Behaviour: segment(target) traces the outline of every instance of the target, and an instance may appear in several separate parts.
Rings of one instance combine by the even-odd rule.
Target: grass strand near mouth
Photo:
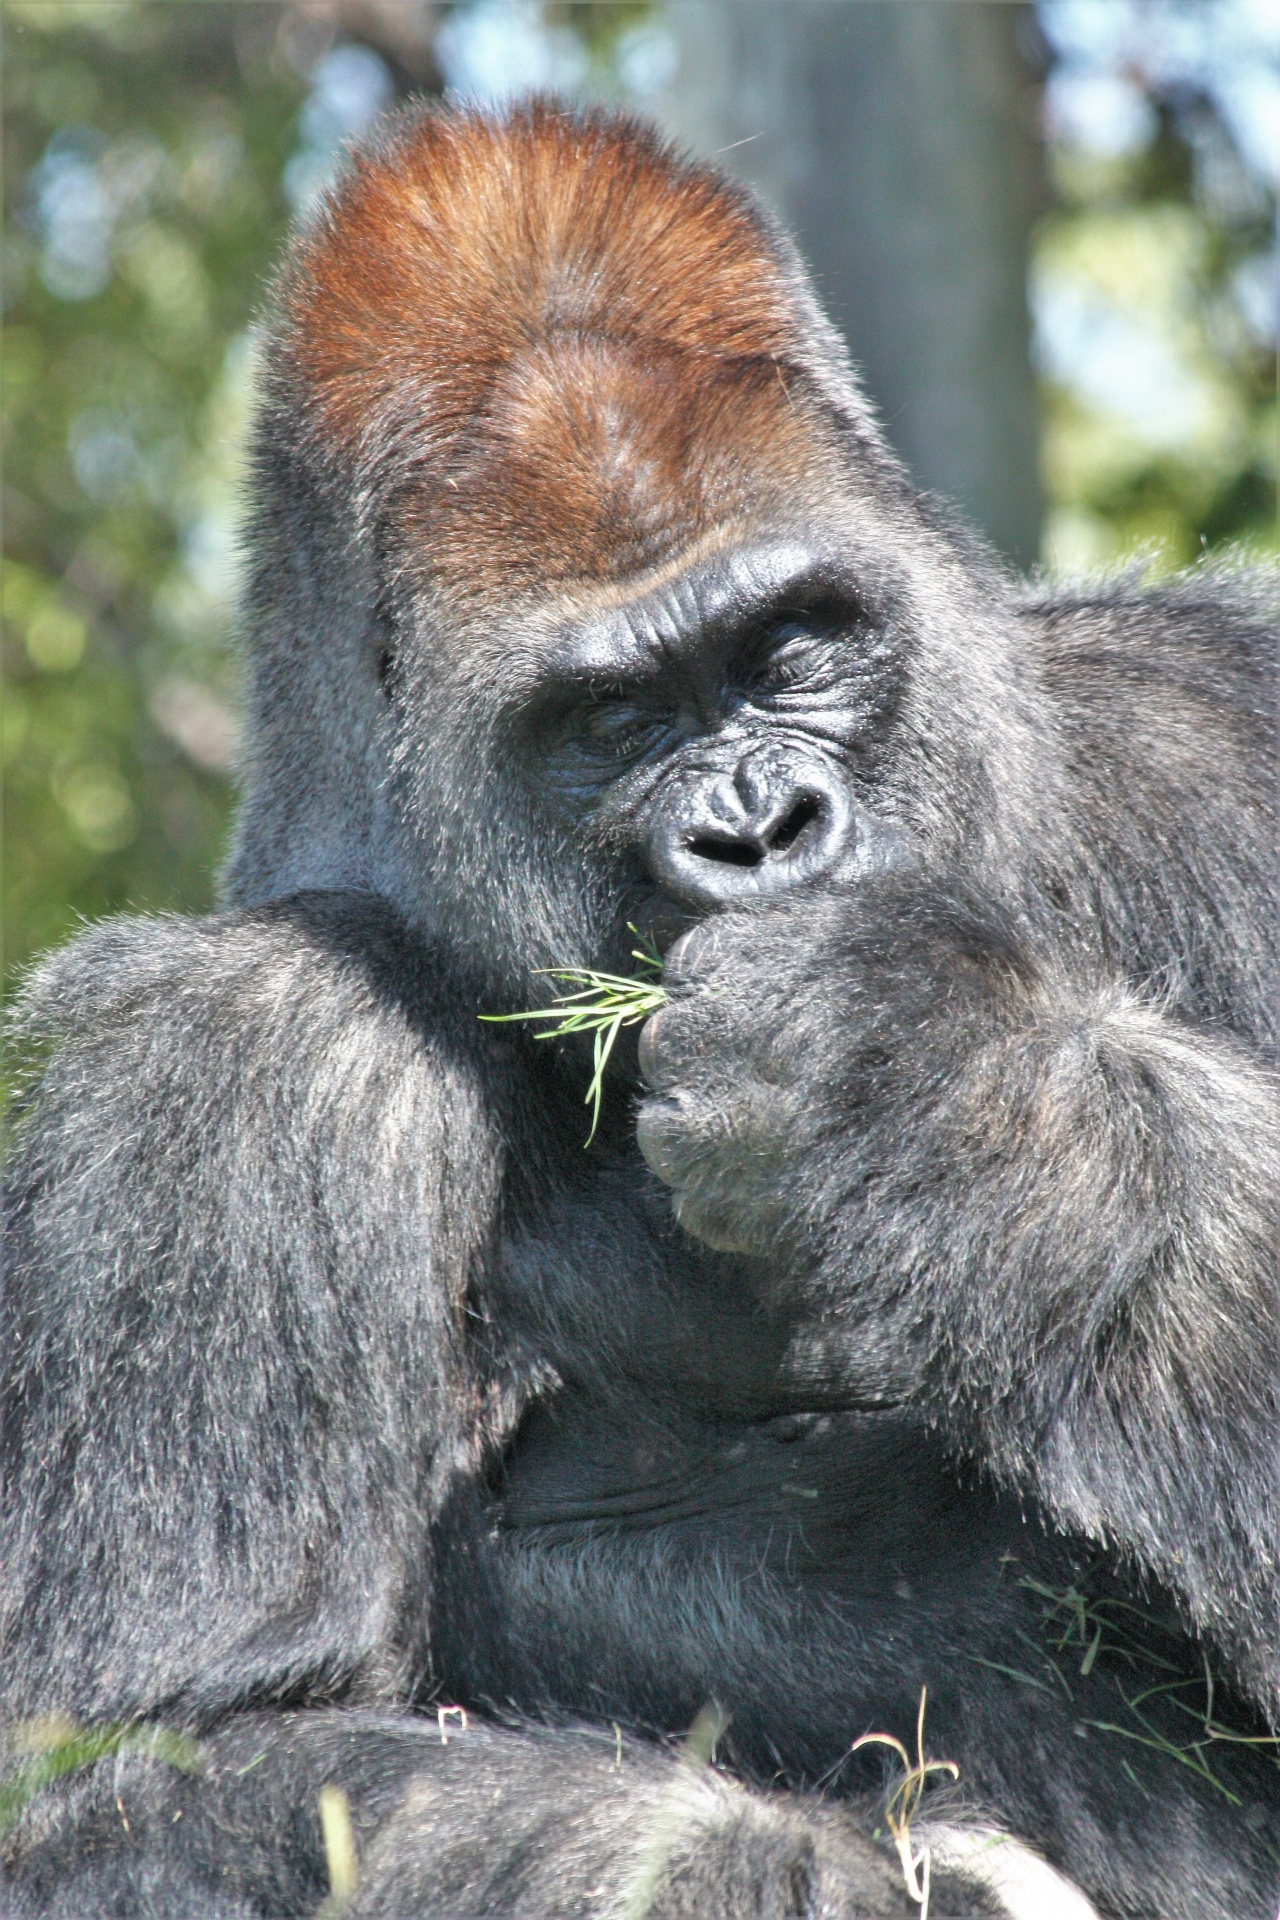
[[[666,1003],[667,993],[660,983],[663,961],[652,944],[639,935],[633,925],[630,929],[642,943],[631,952],[643,972],[631,977],[575,968],[538,969],[539,973],[572,989],[557,995],[550,1006],[500,1015],[479,1015],[480,1020],[493,1024],[524,1022],[543,1022],[545,1030],[534,1035],[539,1039],[553,1039],[581,1032],[594,1032],[594,1070],[583,1101],[592,1108],[592,1123],[585,1145],[590,1146],[597,1130],[601,1108],[604,1072],[621,1028],[641,1023]]]

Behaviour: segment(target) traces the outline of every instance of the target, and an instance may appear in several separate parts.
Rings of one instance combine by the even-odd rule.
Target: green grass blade
[[[596,1135],[602,1104],[604,1074],[621,1028],[640,1023],[665,1004],[668,996],[657,978],[629,977],[576,968],[550,968],[537,971],[571,989],[556,996],[550,1006],[497,1015],[478,1015],[487,1024],[542,1023],[545,1030],[534,1035],[537,1040],[553,1039],[583,1032],[593,1032],[593,1073],[584,1098],[592,1110],[592,1124],[585,1144],[589,1146]],[[634,960],[651,975],[660,975],[662,963],[657,951],[637,934],[643,945],[632,952]]]

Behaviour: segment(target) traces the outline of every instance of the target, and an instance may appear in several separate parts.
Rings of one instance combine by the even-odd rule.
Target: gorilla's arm
[[[889,880],[851,896],[806,903],[801,938],[794,906],[720,918],[685,938],[668,968],[674,999],[644,1030],[641,1059],[653,1093],[641,1111],[640,1143],[653,1168],[675,1188],[681,1221],[707,1241],[763,1255],[809,1292],[814,1330],[795,1362],[819,1386],[874,1398],[914,1398],[1062,1520],[1131,1553],[1179,1592],[1268,1712],[1280,1718],[1280,1309],[1273,1258],[1279,1141],[1274,1082],[1246,1045],[1178,1021],[1119,985],[1071,976],[1060,963],[1033,959],[1014,924],[960,890]]]
[[[6,1920],[83,1920],[84,1915],[155,1914],[193,1920],[247,1920],[318,1913],[329,1886],[318,1811],[321,1790],[335,1787],[346,1797],[357,1876],[355,1895],[341,1910],[352,1916],[577,1915],[594,1920],[640,1911],[656,1920],[750,1912],[778,1920],[801,1912],[905,1915],[914,1911],[891,1848],[866,1836],[879,1807],[827,1809],[812,1798],[749,1793],[712,1769],[610,1728],[510,1730],[452,1721],[444,1738],[435,1720],[347,1710],[240,1715],[199,1743],[199,1772],[178,1770],[141,1755],[98,1766],[52,1825],[44,1808],[4,1890]],[[926,1835],[936,1853],[934,1888],[949,1910],[999,1914],[1001,1879],[1034,1871],[1060,1901],[1064,1884],[1013,1842],[992,1850],[992,1836],[943,1830]],[[1062,1913],[1093,1915],[1081,1900]]]
[[[352,1914],[580,1911],[608,1915],[639,1899],[654,1916],[825,1906],[889,1913],[909,1910],[892,1854],[849,1815],[747,1792],[631,1736],[469,1726],[357,1709],[360,1702],[405,1703],[426,1678],[432,1524],[452,1476],[474,1470],[484,1399],[461,1338],[467,1296],[492,1252],[500,1153],[489,1112],[513,1107],[499,1048],[479,1046],[473,994],[449,985],[372,898],[313,896],[221,919],[111,922],[47,962],[27,994],[26,1033],[53,1050],[31,1094],[11,1178],[3,1312],[5,1513],[0,1559],[4,1636],[0,1772],[22,1762],[2,1737],[13,1724],[61,1713],[97,1725],[150,1716],[199,1730],[191,1766],[137,1753],[110,1757],[39,1793],[5,1837],[3,1910],[20,1918],[149,1911],[232,1920],[315,1911],[327,1890],[318,1794],[336,1783],[350,1804],[360,1873]]]
[[[161,1711],[188,1721],[255,1698],[396,1692],[414,1655],[396,1636],[415,1581],[426,1580],[426,1533],[435,1492],[458,1460],[472,1391],[460,1330],[468,1271],[491,1230],[498,1155],[477,1073],[452,1039],[440,989],[377,901],[334,894],[202,922],[176,919],[110,922],[51,959],[33,981],[24,1018],[30,1036],[53,1049],[32,1094],[10,1180],[3,1316],[4,1710],[7,1717],[63,1711],[93,1721]]]

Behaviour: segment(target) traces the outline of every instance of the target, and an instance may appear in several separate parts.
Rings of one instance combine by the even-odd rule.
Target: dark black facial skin
[[[533,779],[577,826],[631,850],[654,896],[638,907],[645,928],[663,943],[698,916],[783,896],[806,884],[848,884],[906,858],[906,836],[864,798],[869,755],[892,719],[903,666],[894,656],[894,611],[870,606],[848,572],[789,549],[719,555],[646,600],[622,606],[568,634],[550,662],[529,730]]]

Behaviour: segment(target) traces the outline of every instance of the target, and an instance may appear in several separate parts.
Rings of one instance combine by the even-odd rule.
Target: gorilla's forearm
[[[881,1176],[868,1210],[834,1208],[822,1268],[836,1293],[856,1274],[883,1299],[907,1349],[929,1350],[924,1397],[1000,1471],[1035,1493],[1058,1518],[1133,1555],[1184,1596],[1195,1622],[1220,1642],[1271,1716],[1280,1718],[1280,1312],[1275,1265],[1275,1206],[1280,1150],[1274,1083],[1239,1048],[1174,1024],[1119,991],[1093,1000],[1052,996],[1038,1022],[989,1039],[954,1082],[919,1100],[906,1164]],[[945,1195],[930,1170],[946,1169]]]
[[[1270,1713],[1280,1716],[1280,1305],[1273,1257],[1279,1152],[1274,1081],[1244,1046],[1176,1022],[1121,988],[1088,988],[1033,965],[1014,928],[968,902],[903,887],[815,905],[805,924],[817,936],[801,957],[787,913],[746,915],[693,934],[673,958],[673,1002],[647,1030],[641,1054],[656,1094],[641,1111],[640,1141],[654,1168],[675,1187],[681,1221],[711,1243],[759,1253],[808,1301],[793,1362],[799,1372],[867,1397],[910,1397],[1060,1519],[1130,1554],[1177,1590]]]
[[[891,1846],[869,1836],[881,1816],[878,1801],[831,1809],[812,1797],[747,1792],[719,1772],[616,1728],[510,1729],[349,1709],[241,1715],[197,1744],[198,1772],[139,1757],[103,1762],[55,1804],[44,1794],[19,1827],[15,1870],[3,1880],[5,1920],[61,1915],[154,1914],[193,1920],[258,1920],[258,1915],[316,1915],[332,1882],[318,1809],[323,1790],[338,1790],[341,1837],[349,1839],[357,1886],[341,1910],[356,1916],[574,1915],[603,1920],[636,1910],[658,1920],[764,1911],[896,1915],[912,1913]],[[994,1835],[943,1828],[928,1834],[937,1852],[933,1885],[949,1910],[995,1911],[986,1898],[1011,1874],[1032,1872],[1046,1896],[1065,1897],[1063,1882],[1010,1840],[988,1859]],[[1087,1918],[1094,1911],[1080,1900],[1061,1910]]]
[[[389,1684],[398,1590],[420,1558],[439,1461],[450,1459],[468,1374],[459,1328],[462,1289],[497,1174],[480,1092],[447,1037],[423,1028],[414,959],[384,908],[363,897],[330,895],[206,921],[111,922],[52,958],[28,994],[27,1028],[54,1049],[34,1092],[10,1178],[3,1318],[5,1715],[63,1712],[94,1721],[163,1710],[197,1718],[261,1694]]]

